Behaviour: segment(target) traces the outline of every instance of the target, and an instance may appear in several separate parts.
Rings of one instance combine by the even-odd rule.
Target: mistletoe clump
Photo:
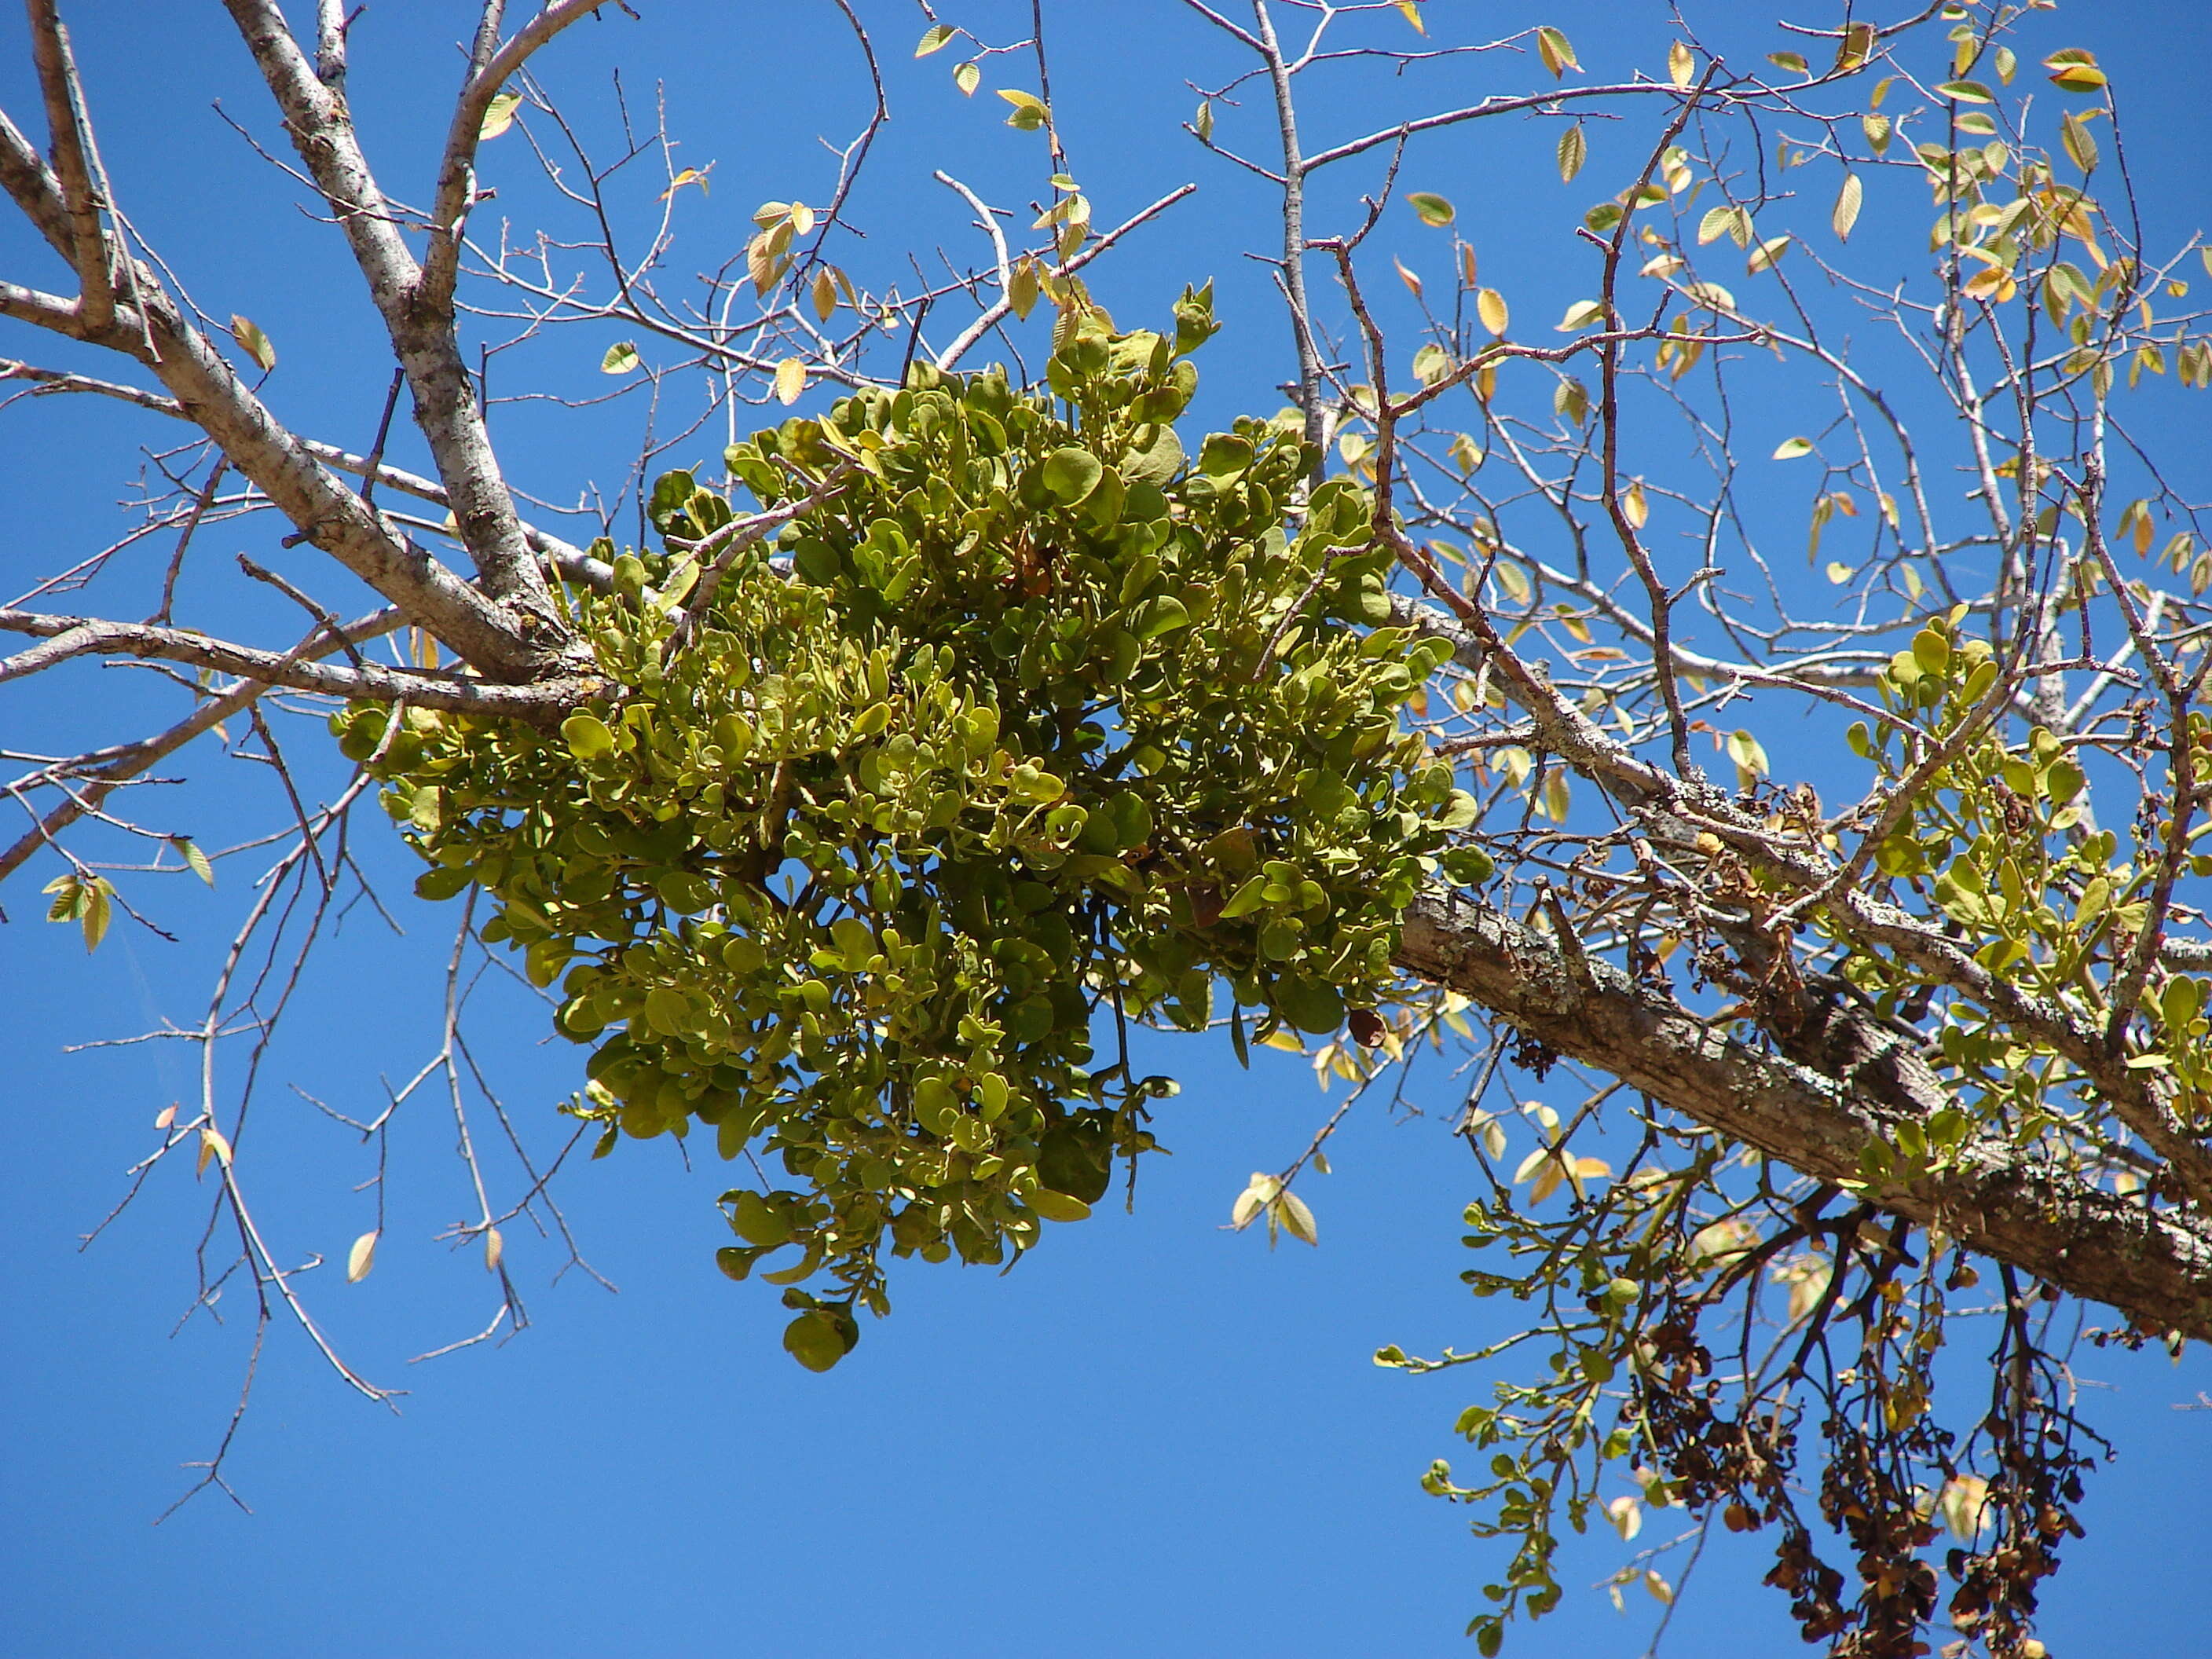
[[[1366,495],[1339,480],[1291,508],[1316,458],[1290,425],[1243,419],[1188,457],[1173,428],[1197,384],[1188,355],[1214,330],[1207,293],[1186,293],[1174,337],[1083,322],[1051,357],[1045,392],[917,368],[900,391],[866,390],[726,451],[728,474],[769,509],[818,496],[765,545],[716,565],[743,526],[726,498],[681,471],[660,479],[652,501],[663,549],[617,558],[611,592],[570,592],[578,626],[618,694],[552,731],[455,714],[355,710],[343,736],[387,781],[386,804],[427,860],[426,896],[482,887],[496,903],[484,936],[520,946],[534,981],[560,984],[559,1030],[593,1048],[576,1113],[607,1122],[602,1143],[709,1127],[723,1156],[773,1154],[795,1185],[724,1195],[738,1243],[720,1253],[733,1278],[787,1246],[787,1347],[819,1370],[853,1346],[855,1304],[884,1313],[883,1254],[997,1263],[1102,1197],[1114,1163],[1150,1149],[1147,1103],[1175,1085],[1131,1071],[1128,1023],[1205,1030],[1225,983],[1232,1030],[1328,1031],[1389,995],[1398,915],[1428,875],[1480,876],[1480,854],[1445,845],[1475,808],[1398,717],[1445,650],[1391,627]]]

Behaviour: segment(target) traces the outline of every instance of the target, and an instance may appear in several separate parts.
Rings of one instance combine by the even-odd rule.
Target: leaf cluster
[[[1893,888],[1911,888],[1942,916],[1960,949],[2000,987],[2109,1023],[2117,995],[2135,994],[2129,976],[2157,891],[2179,874],[2212,875],[2212,856],[2190,852],[2167,867],[2171,806],[2150,797],[2131,837],[2095,821],[2086,745],[2067,743],[2039,724],[2013,743],[1984,721],[2003,671],[1987,641],[1959,637],[1955,616],[1931,618],[1882,670],[1878,693],[1893,717],[1877,730],[1861,721],[1846,736],[1893,785],[1919,775],[1908,811],[1871,848],[1875,872]],[[1946,997],[1936,1036],[1942,1060],[1970,1085],[1959,1107],[1944,1109],[1925,1125],[1905,1125],[1900,1146],[1868,1149],[1869,1179],[1909,1178],[1954,1152],[1979,1117],[2003,1115],[2023,1143],[2048,1131],[2078,1065],[1987,998]],[[2193,1118],[2212,1090],[2204,980],[2160,966],[2151,968],[2130,1023],[2127,1069],[2166,1074],[2185,1113]],[[1842,972],[1890,1017],[1936,989],[1927,973],[1881,951],[1857,950],[1845,957]],[[2211,720],[2191,712],[2181,784],[2194,792],[2212,782]]]
[[[363,708],[343,718],[344,744],[387,781],[386,805],[432,865],[419,890],[433,898],[481,885],[496,902],[484,935],[520,946],[533,981],[560,986],[558,1029],[593,1048],[579,1113],[637,1138],[711,1128],[722,1156],[772,1155],[793,1184],[724,1195],[737,1243],[720,1254],[733,1278],[787,1246],[796,1256],[769,1277],[799,1311],[786,1345],[818,1370],[851,1346],[854,1304],[884,1312],[882,1254],[1000,1263],[1103,1196],[1114,1163],[1152,1148],[1147,1106],[1175,1085],[1130,1071],[1127,1022],[1206,1030],[1225,981],[1234,1030],[1327,1031],[1389,994],[1397,915],[1439,866],[1464,879],[1487,872],[1480,852],[1446,846],[1475,807],[1398,716],[1445,649],[1386,626],[1385,553],[1373,547],[1367,495],[1343,480],[1322,484],[1293,512],[1316,459],[1293,425],[1243,419],[1188,456],[1174,429],[1197,384],[1188,355],[1213,329],[1208,294],[1179,306],[1176,334],[1110,332],[1095,318],[1066,332],[1038,392],[917,368],[900,391],[867,390],[729,449],[728,473],[769,507],[804,496],[841,465],[851,479],[727,569],[706,575],[737,518],[727,498],[678,471],[653,494],[661,551],[616,558],[612,593],[571,592],[577,625],[622,696],[545,730],[414,710],[387,741],[388,713]],[[819,1271],[838,1282],[826,1298],[796,1288]]]

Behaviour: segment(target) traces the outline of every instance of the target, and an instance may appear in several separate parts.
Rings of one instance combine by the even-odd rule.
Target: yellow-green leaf
[[[2081,48],[2067,48],[2054,52],[2043,60],[2044,66],[2051,71],[2050,80],[2064,90],[2083,93],[2094,93],[2106,85],[2107,77],[2097,66],[2094,54]]]
[[[1566,37],[1559,29],[1547,26],[1538,27],[1537,37],[1540,57],[1556,78],[1562,78],[1566,70],[1578,68],[1575,53]]]
[[[1072,1223],[1086,1218],[1091,1212],[1091,1206],[1080,1199],[1041,1186],[1035,1192],[1026,1194],[1024,1200],[1030,1209],[1044,1219],[1061,1223]]]
[[[957,64],[952,72],[957,88],[964,95],[972,96],[980,85],[981,75],[980,65],[972,59]]]
[[[276,350],[265,333],[248,318],[234,313],[231,319],[231,331],[240,346],[263,372],[272,370],[277,361]]]
[[[1571,182],[1583,167],[1587,155],[1587,140],[1582,123],[1577,120],[1562,133],[1557,146],[1557,161],[1562,182]]]
[[[2084,175],[2093,172],[2099,161],[2099,149],[2085,123],[2070,111],[2063,115],[2061,125],[2062,145],[2069,158]]]
[[[509,90],[498,94],[488,103],[479,130],[479,142],[488,142],[496,138],[510,129],[523,100],[521,93]]]
[[[1005,124],[1019,131],[1029,131],[1042,129],[1049,118],[1049,109],[1043,100],[1028,92],[1018,89],[1000,88],[998,94],[1013,107]]]
[[[806,368],[803,360],[791,356],[780,362],[774,375],[774,394],[779,402],[787,406],[795,403],[803,393],[806,384]]]
[[[95,951],[107,931],[112,916],[112,885],[104,878],[94,878],[86,887],[86,898],[80,920],[88,953]]]
[[[1730,734],[1726,742],[1727,750],[1732,761],[1744,772],[1756,775],[1766,775],[1769,770],[1768,760],[1764,748],[1752,732],[1740,729]]]
[[[1417,191],[1407,194],[1405,199],[1423,223],[1432,228],[1441,228],[1453,222],[1455,210],[1448,199],[1434,192]]]
[[[710,194],[708,174],[705,170],[688,167],[682,169],[672,177],[667,188],[661,192],[658,199],[664,201],[672,198],[680,189],[687,185],[696,185],[703,195]]]
[[[1740,208],[1723,204],[1710,209],[1701,217],[1696,236],[1698,246],[1709,245],[1725,235],[1736,237],[1741,244],[1748,240],[1748,216]]]
[[[605,723],[592,714],[579,711],[563,720],[560,730],[573,756],[580,760],[587,761],[612,751],[615,745],[612,732]]]
[[[1504,337],[1510,324],[1510,312],[1505,299],[1494,289],[1482,289],[1477,295],[1476,307],[1478,317],[1484,327],[1494,337]]]
[[[1694,60],[1689,47],[1678,39],[1670,45],[1668,56],[1669,78],[1673,85],[1679,88],[1688,87],[1694,72]]]
[[[1012,269],[1006,297],[1018,319],[1025,320],[1039,298],[1042,289],[1042,278],[1039,267],[1034,259],[1026,258]]]
[[[619,342],[608,348],[604,355],[600,367],[602,373],[612,374],[628,374],[637,369],[641,361],[635,343],[629,342]]]
[[[380,1234],[378,1231],[370,1231],[361,1235],[353,1243],[349,1253],[347,1273],[348,1284],[358,1283],[373,1270],[375,1250]]]
[[[1839,240],[1847,240],[1860,213],[1864,189],[1860,177],[1855,173],[1846,172],[1832,213],[1832,228]]]
[[[799,1313],[787,1328],[782,1341],[787,1351],[805,1368],[815,1372],[827,1372],[849,1351],[848,1333],[841,1328],[836,1316],[825,1309],[813,1308]]]
[[[54,896],[46,919],[51,922],[59,922],[76,919],[80,915],[85,890],[83,879],[73,872],[52,878],[41,890]]]
[[[1279,1194],[1281,1189],[1279,1180],[1264,1172],[1256,1171],[1252,1174],[1247,1188],[1240,1193],[1232,1207],[1231,1226],[1240,1231],[1255,1220]],[[1294,1041],[1288,1046],[1295,1050],[1299,1047]]]
[[[172,844],[184,859],[188,867],[209,887],[215,886],[215,876],[211,863],[205,853],[188,837],[181,836],[171,836]]]
[[[1773,451],[1771,459],[1781,460],[1797,459],[1812,453],[1814,447],[1811,440],[1802,436],[1795,436],[1786,440]]]
[[[916,59],[933,54],[954,40],[957,31],[952,26],[939,23],[927,30],[915,48],[914,56]]]

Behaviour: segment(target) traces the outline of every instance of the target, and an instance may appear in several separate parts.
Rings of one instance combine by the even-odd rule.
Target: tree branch
[[[63,203],[59,184],[30,141],[4,112],[0,111],[0,185],[52,247],[66,260],[71,257],[73,243],[67,210]]]
[[[33,384],[34,395],[78,392],[102,395],[175,420],[191,419],[177,400],[125,384],[41,368],[21,361],[0,358],[0,381],[16,380]],[[368,458],[313,438],[297,437],[295,441],[305,452],[333,470],[365,479],[441,507],[451,507],[441,484],[380,460],[372,466]],[[566,539],[526,520],[521,523],[522,532],[534,552],[549,562],[563,577],[605,592],[611,581],[611,568]]]
[[[1454,643],[1456,658],[1473,670],[1489,663],[1502,692],[1531,714],[1540,746],[1595,781],[1672,848],[1696,849],[1701,836],[1717,840],[1818,908],[1855,944],[1892,951],[1917,973],[1986,1007],[2069,1061],[2126,1123],[2165,1159],[2197,1202],[2212,1208],[2212,1153],[2192,1138],[2163,1095],[2155,1073],[2130,1067],[2127,1056],[2108,1048],[2102,1031],[1974,958],[1937,925],[1876,897],[1844,878],[1849,873],[1814,850],[1786,842],[1702,778],[1679,779],[1607,734],[1501,640],[1475,603],[1456,593],[1393,526],[1380,529],[1435,594],[1454,605],[1454,620],[1424,607],[1416,625]]]
[[[503,685],[447,672],[386,667],[373,662],[340,669],[307,659],[301,649],[282,653],[231,644],[185,629],[0,608],[0,630],[27,635],[52,642],[0,660],[0,684],[41,671],[68,657],[111,653],[182,662],[297,690],[349,699],[365,698],[457,712],[509,717],[547,726],[608,689],[605,682],[581,676],[548,679],[526,686]],[[327,637],[319,628],[313,638]]]
[[[449,283],[441,295],[404,244],[396,214],[377,184],[359,145],[343,94],[321,82],[273,0],[225,0],[228,9],[282,111],[295,150],[340,222],[412,391],[416,417],[430,450],[460,534],[491,599],[519,607],[529,617],[532,656],[575,669],[582,658],[550,594],[542,568],[525,538],[456,339]],[[441,235],[458,240],[459,224],[442,219],[432,226],[434,247]],[[581,12],[576,0],[543,14]]]
[[[1906,1117],[1925,1118],[1950,1101],[1949,1092],[1887,1033],[1869,1029],[1850,1036],[1864,1045],[1858,1066],[1841,1077],[1760,1051],[1717,1032],[1711,1022],[1600,960],[1573,971],[1556,944],[1486,905],[1425,896],[1407,913],[1396,961],[1404,970],[1467,996],[1527,1036],[1815,1179],[1857,1184],[1863,1148],[1892,1139],[1888,1127]],[[1920,1224],[1939,1226],[1965,1243],[2079,1296],[2120,1310],[2142,1328],[2212,1340],[2212,1227],[2199,1216],[2101,1192],[2080,1177],[2033,1161],[1999,1133],[1969,1140],[1948,1168],[1908,1183],[1867,1189],[1868,1200]]]
[[[28,832],[0,854],[0,883],[76,821],[94,811],[109,794],[162,759],[252,706],[273,688],[267,681],[247,679],[198,704],[189,716],[148,738],[58,764],[15,787],[17,793],[44,781],[69,784],[63,799]],[[300,661],[312,660],[355,647],[402,624],[406,619],[398,610],[387,608],[343,627],[337,639],[320,628],[294,653]]]
[[[33,54],[40,78],[52,144],[54,170],[67,219],[70,259],[80,282],[82,320],[88,337],[106,331],[114,318],[113,275],[109,240],[100,216],[106,204],[95,182],[96,167],[81,86],[66,28],[60,23],[55,0],[28,0]]]
[[[423,266],[420,303],[450,319],[461,251],[461,228],[471,204],[476,182],[473,163],[486,112],[505,82],[556,35],[603,5],[605,0],[558,0],[538,13],[503,46],[497,39],[504,8],[502,0],[487,0],[471,60],[469,75],[455,103],[431,210],[430,238]]]

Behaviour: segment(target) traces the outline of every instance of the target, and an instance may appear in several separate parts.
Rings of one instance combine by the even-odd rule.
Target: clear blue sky
[[[1429,1116],[1358,1112],[1332,1144],[1335,1173],[1311,1183],[1318,1251],[1222,1230],[1249,1172],[1287,1164],[1328,1108],[1297,1061],[1269,1054],[1248,1074],[1209,1045],[1159,1042],[1157,1065],[1184,1080],[1136,1211],[1058,1231],[1010,1276],[909,1266],[893,1285],[898,1309],[835,1374],[808,1376],[781,1353],[774,1291],[715,1272],[717,1166],[687,1171],[665,1141],[571,1172],[562,1200],[611,1297],[576,1275],[550,1288],[558,1252],[510,1227],[509,1254],[535,1322],[519,1340],[410,1367],[407,1357],[474,1330],[495,1305],[481,1265],[432,1241],[466,1209],[447,1119],[427,1099],[394,1133],[390,1221],[374,1274],[349,1289],[338,1263],[373,1214],[362,1152],[283,1085],[360,1113],[433,1043],[445,909],[405,904],[401,942],[359,910],[307,986],[257,1097],[253,1178],[279,1255],[331,1263],[303,1281],[336,1340],[372,1380],[411,1390],[396,1417],[346,1394],[280,1322],[228,1472],[252,1516],[211,1493],[153,1527],[220,1435],[246,1358],[246,1310],[168,1333],[191,1298],[191,1250],[208,1196],[176,1165],[88,1253],[76,1248],[151,1145],[154,1114],[191,1086],[182,1044],[60,1054],[61,1047],[195,1018],[247,878],[237,860],[211,896],[181,881],[129,887],[178,942],[120,923],[97,957],[41,921],[36,877],[9,895],[1,940],[15,1176],[0,1224],[16,1294],[0,1367],[8,1439],[0,1651],[29,1659],[108,1655],[703,1654],[1454,1653],[1496,1558],[1416,1481],[1485,1378],[1412,1379],[1371,1365],[1377,1345],[1472,1347],[1503,1331],[1512,1309],[1465,1295],[1458,1219],[1475,1174],[1444,1129],[1450,1086],[1414,1087]],[[359,447],[373,428],[388,371],[343,255],[209,106],[277,142],[264,95],[217,8],[77,5],[72,17],[107,161],[128,210],[212,313],[253,316],[283,355],[271,398],[306,431]],[[1275,406],[1286,344],[1243,248],[1267,246],[1263,202],[1178,132],[1202,81],[1243,68],[1164,0],[1047,7],[1069,161],[1109,222],[1188,179],[1202,194],[1132,243],[1097,287],[1127,320],[1158,313],[1186,280],[1221,277],[1230,331],[1207,352],[1204,414]],[[817,131],[842,142],[860,109],[855,61],[827,3],[740,7],[635,0],[641,23],[610,10],[543,60],[563,100],[603,125],[612,65],[641,106],[661,80],[687,162],[714,162],[713,198],[688,200],[669,288],[739,245],[757,201],[826,194]],[[2212,1366],[2084,1352],[2089,1413],[2124,1454],[2097,1476],[2044,1628],[2054,1652],[2191,1651],[2203,1640],[2185,1539],[2212,1467],[2212,1413],[2179,1415]],[[876,260],[912,242],[979,257],[933,165],[1011,204],[1037,192],[1036,147],[946,85],[952,52],[913,64],[914,7],[863,4],[884,50],[896,118],[858,211]],[[49,399],[0,414],[9,591],[109,538],[137,449],[174,436],[111,408]],[[2093,45],[2128,100],[2130,158],[2170,233],[2208,219],[2202,39],[2163,7],[2128,0],[2062,18],[2047,43]],[[1547,320],[1583,289],[1550,230],[1601,173],[1565,192],[1550,170],[1551,130],[1528,126],[1438,143],[1399,183],[1453,196],[1496,283]],[[355,93],[389,190],[419,200],[468,7],[398,0],[369,8],[356,36]],[[1698,1569],[1669,1643],[1678,1655],[1800,1650],[1755,1550],[1723,1539]],[[520,1005],[491,1009],[481,1051],[537,1149],[557,1142],[550,1105],[576,1085],[578,1056]],[[9,704],[10,745],[119,739],[148,691],[129,672],[90,670]],[[623,429],[568,426],[528,410],[501,416],[521,483],[553,496],[618,471]],[[1509,1653],[1640,1653],[1652,1608],[1574,1589],[1556,1617],[1509,1638]],[[1662,9],[1624,3],[1551,7],[1595,72],[1662,61]],[[274,798],[234,768],[161,807],[210,846],[268,820]],[[236,550],[322,578],[256,524],[224,529],[187,604],[228,605],[215,567]],[[561,336],[532,372],[588,392],[610,334]],[[38,111],[18,20],[0,22],[0,101],[28,126]],[[1479,59],[1407,82],[1403,107],[1439,106],[1500,83]],[[1318,88],[1306,114],[1316,143],[1368,128],[1376,106]],[[512,137],[484,164],[504,210],[526,210],[525,155]],[[44,249],[0,226],[0,275],[58,285]],[[363,862],[404,892],[410,857],[364,818]],[[1600,1580],[1620,1554],[1609,1535],[1570,1550],[1568,1583]],[[1265,153],[1257,107],[1223,116],[1222,132]],[[1437,33],[1502,13],[1431,0]],[[981,33],[1019,36],[1014,7],[976,5]],[[0,354],[65,361],[16,331]],[[1769,8],[1739,0],[1709,11],[1741,25]],[[1403,214],[1406,257],[1440,258]],[[1005,58],[987,84],[1034,84]]]

